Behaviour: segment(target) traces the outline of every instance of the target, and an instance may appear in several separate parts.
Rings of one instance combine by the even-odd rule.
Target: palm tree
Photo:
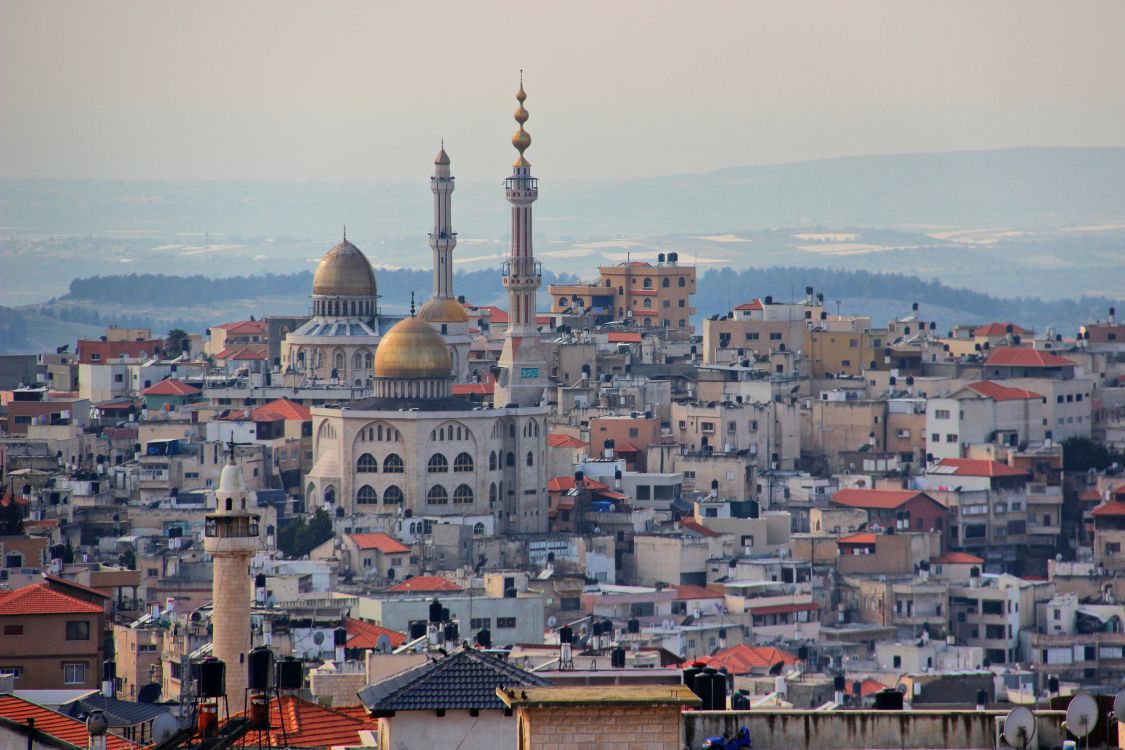
[[[191,341],[187,332],[178,328],[174,328],[169,331],[166,337],[166,341],[167,357],[174,358],[186,353],[190,353],[191,345]]]

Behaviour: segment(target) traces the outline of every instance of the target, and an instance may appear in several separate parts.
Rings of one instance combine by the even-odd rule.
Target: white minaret
[[[526,99],[521,73],[520,87],[516,97],[519,103],[514,115],[519,127],[511,141],[520,154],[513,164],[512,175],[505,180],[506,196],[512,207],[511,244],[510,258],[503,266],[503,283],[508,291],[509,322],[499,363],[500,371],[494,396],[494,406],[537,406],[543,401],[546,385],[547,359],[541,348],[539,333],[535,325],[536,292],[541,284],[541,267],[534,257],[532,240],[533,228],[532,206],[538,195],[537,179],[531,175],[531,166],[523,154],[532,141],[524,126],[529,116],[523,104]]]
[[[248,495],[242,471],[234,462],[234,440],[229,445],[229,460],[221,473],[219,486],[215,493],[215,512],[206,516],[204,548],[213,558],[212,615],[212,655],[226,664],[226,690],[231,714],[244,710],[248,675],[247,655],[251,647],[251,615],[252,579],[249,562],[259,546],[259,516],[247,511]]]
[[[455,188],[454,179],[451,175],[450,160],[443,143],[435,160],[434,174],[431,178],[431,188],[434,198],[434,215],[433,230],[429,236],[429,243],[433,253],[434,272],[433,299],[453,299],[453,271],[452,254],[458,238],[452,229],[451,212],[451,195]]]

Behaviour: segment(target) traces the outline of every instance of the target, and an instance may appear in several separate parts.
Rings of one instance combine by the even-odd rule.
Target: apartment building
[[[703,364],[733,364],[746,357],[765,357],[778,350],[799,351],[804,348],[806,332],[810,325],[820,321],[823,310],[823,298],[814,297],[812,287],[807,287],[805,299],[799,302],[787,303],[780,302],[769,296],[738,305],[722,316],[715,316],[703,322]]]
[[[969,384],[945,396],[932,397],[926,401],[925,448],[927,456],[934,460],[964,457],[972,445],[991,444],[1010,446],[1041,445],[1050,429],[1046,396],[1034,391],[994,381],[982,381]]]

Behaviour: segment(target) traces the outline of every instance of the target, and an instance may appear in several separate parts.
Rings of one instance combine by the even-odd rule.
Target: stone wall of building
[[[518,750],[581,750],[592,747],[619,748],[623,750],[680,750],[680,706],[652,706],[639,710],[634,706],[572,706],[574,707],[527,708],[521,709]],[[700,742],[689,747],[699,747]]]

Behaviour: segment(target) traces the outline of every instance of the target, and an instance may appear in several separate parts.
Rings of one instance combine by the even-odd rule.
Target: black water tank
[[[893,711],[901,711],[903,708],[903,695],[896,690],[889,688],[875,692],[874,710]]]
[[[692,666],[683,670],[683,684],[693,691],[693,694],[695,691],[695,680],[702,670],[698,667]]]
[[[255,578],[255,588],[266,588],[266,576],[263,574],[257,574]]]
[[[636,634],[640,632],[640,623],[638,619],[634,618],[630,618],[627,623],[627,632],[631,634]]]
[[[1052,675],[1048,677],[1047,683],[1048,687],[1048,692],[1053,695],[1059,693],[1059,677],[1056,675]]]
[[[287,656],[279,659],[276,666],[277,674],[277,684],[279,689],[290,690],[298,690],[302,688],[304,679],[302,662],[294,657]]]
[[[620,669],[625,667],[626,663],[626,650],[622,647],[616,647],[611,652],[611,665],[613,668]]]
[[[410,640],[413,641],[426,635],[427,631],[426,623],[415,621],[410,623]]]
[[[341,647],[345,646],[348,638],[346,628],[342,627],[337,627],[334,631],[334,647]]]
[[[487,649],[491,648],[491,636],[489,628],[483,628],[478,631],[476,638],[477,645],[482,648]]]
[[[727,710],[728,678],[727,674],[721,672],[716,674],[712,678],[712,710]]]
[[[208,657],[198,664],[199,695],[203,698],[217,698],[225,696],[225,663],[213,657]]]
[[[266,691],[273,685],[273,669],[274,663],[272,650],[265,646],[259,646],[250,651],[247,658],[248,668],[248,686],[251,690]]]
[[[714,710],[714,701],[715,679],[718,674],[716,670],[707,666],[695,677],[693,691],[699,696],[702,702],[701,709],[707,711]]]
[[[428,619],[430,623],[437,623],[442,622],[442,606],[439,600],[435,599],[429,604]]]
[[[834,687],[834,691],[840,692],[844,692],[846,688],[846,679],[843,673],[834,676],[833,685]]]
[[[802,644],[798,648],[798,659],[803,662],[808,660],[809,656],[809,649],[807,645]]]
[[[115,661],[111,659],[108,659],[103,662],[103,668],[102,681],[114,681],[116,677],[116,666]]]
[[[731,697],[731,706],[732,710],[749,710],[750,706],[749,698],[747,692],[743,690],[738,690]]]
[[[441,607],[441,617],[440,622],[445,623],[451,620],[450,610],[446,607]]]
[[[459,638],[459,632],[457,624],[452,622],[444,624],[443,632],[445,643],[456,643]]]
[[[564,625],[559,630],[559,638],[561,644],[568,644],[572,643],[573,637],[573,629],[568,625]]]
[[[983,707],[987,706],[989,696],[988,691],[982,688],[977,691],[976,696],[976,705]]]

